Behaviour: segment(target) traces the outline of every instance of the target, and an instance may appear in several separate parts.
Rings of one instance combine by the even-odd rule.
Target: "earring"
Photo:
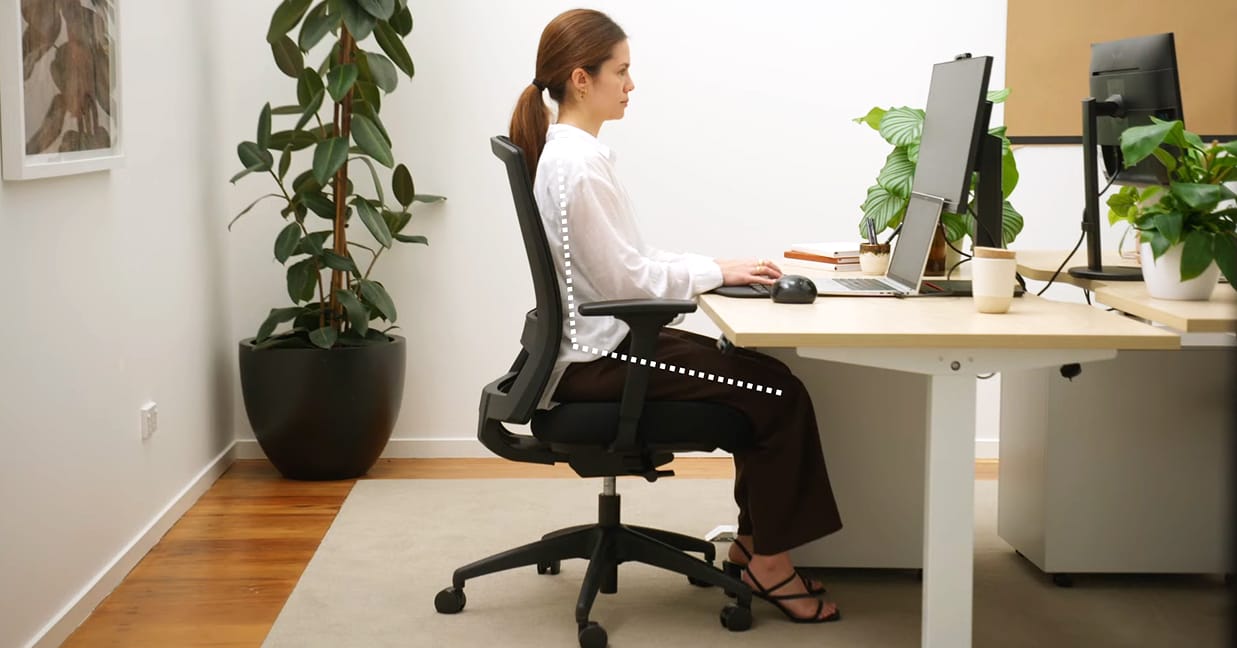
[[[582,101],[583,101],[585,97],[585,93],[582,89],[579,93],[579,100]]]

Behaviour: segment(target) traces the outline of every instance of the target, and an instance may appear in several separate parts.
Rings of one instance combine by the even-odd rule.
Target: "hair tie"
[[[540,91],[544,91],[546,88],[546,84],[534,78],[531,84],[536,87]]]

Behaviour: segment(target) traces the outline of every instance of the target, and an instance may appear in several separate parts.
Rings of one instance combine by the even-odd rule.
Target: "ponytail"
[[[535,179],[538,162],[545,144],[550,118],[550,112],[542,97],[542,92],[531,83],[518,98],[509,127],[509,137],[513,143],[523,150],[531,181]]]
[[[602,12],[585,9],[573,9],[558,15],[543,30],[539,44],[534,81],[525,88],[517,101],[509,127],[509,139],[523,150],[531,179],[535,181],[538,163],[544,148],[550,121],[550,112],[542,97],[542,89],[547,90],[551,99],[560,104],[564,103],[567,84],[574,70],[581,68],[595,75],[603,62],[609,59],[614,46],[628,38],[622,29]]]

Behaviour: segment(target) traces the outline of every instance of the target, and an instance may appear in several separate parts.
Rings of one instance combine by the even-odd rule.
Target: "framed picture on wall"
[[[22,180],[65,175],[115,168],[123,162],[117,8],[119,0],[0,0],[0,162],[5,180]]]

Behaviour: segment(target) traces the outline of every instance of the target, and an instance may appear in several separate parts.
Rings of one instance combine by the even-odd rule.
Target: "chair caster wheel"
[[[561,561],[557,560],[550,562],[541,562],[537,564],[537,574],[546,574],[555,575],[560,573],[561,565]]]
[[[706,588],[713,587],[712,583],[707,582],[688,575],[688,582],[692,585],[697,587]]]
[[[448,587],[437,594],[434,601],[437,612],[444,614],[454,614],[459,612],[465,607],[466,601],[466,597],[463,589],[458,589],[454,587]]]
[[[598,623],[590,621],[579,630],[578,639],[581,648],[606,648],[608,641],[608,637],[606,631]]]
[[[751,628],[752,622],[752,616],[749,608],[745,608],[731,604],[725,606],[721,611],[719,618],[722,626],[732,632],[738,632],[745,631]]]
[[[1073,587],[1074,583],[1072,576],[1069,574],[1062,573],[1052,574],[1052,581],[1057,587],[1068,588]]]

